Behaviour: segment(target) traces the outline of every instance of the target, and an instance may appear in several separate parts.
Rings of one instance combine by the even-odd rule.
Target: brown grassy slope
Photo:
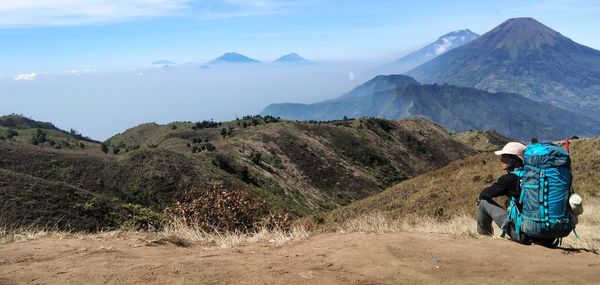
[[[507,143],[514,140],[509,138],[494,131],[485,130],[481,131],[471,131],[454,134],[452,137],[457,140],[465,144],[470,146],[479,151],[485,152],[486,151],[491,151],[500,149]]]
[[[5,226],[4,221],[11,221],[8,227],[28,227],[32,225],[39,225],[49,229],[62,229],[95,230],[99,224],[108,227],[116,227],[126,220],[127,210],[122,204],[111,200],[101,195],[61,182],[51,181],[17,172],[0,169],[0,204],[1,208],[0,215],[0,226]]]
[[[47,142],[35,145],[28,142],[37,129],[18,129],[19,135],[9,139],[0,140],[0,168],[26,178],[19,180],[6,179],[0,187],[0,191],[17,195],[30,184],[26,177],[38,178],[36,183],[53,189],[58,185],[92,194],[122,206],[157,213],[180,199],[187,192],[196,189],[208,191],[212,182],[223,181],[237,189],[247,189],[258,199],[266,200],[268,210],[289,212],[300,216],[316,211],[335,208],[380,191],[393,183],[441,166],[450,161],[473,154],[472,149],[454,140],[440,127],[427,121],[418,119],[399,122],[371,119],[322,123],[268,122],[262,118],[250,118],[245,128],[235,122],[224,123],[216,128],[195,128],[193,123],[177,122],[166,125],[146,124],[131,129],[108,140],[109,154],[100,152],[100,144],[86,141],[83,148],[78,146],[81,142],[67,134],[50,129],[42,129],[50,140],[64,142],[60,148]],[[43,207],[38,207],[39,212],[28,213],[42,217],[41,224],[53,223],[67,216],[73,217],[77,211],[68,215],[54,215]],[[84,201],[63,200],[65,209],[70,209],[70,204],[96,205],[93,197],[86,194],[79,194],[72,197],[82,197]],[[16,219],[20,218],[18,204],[3,202],[1,211],[16,213]],[[44,195],[24,196],[17,199],[43,205]],[[101,215],[96,223],[101,228],[116,223],[114,218],[108,222],[101,222],[105,217]],[[232,128],[231,135],[221,136],[222,128]],[[70,219],[72,226],[78,228],[84,224]],[[201,149],[209,144],[216,148],[212,151]],[[119,149],[119,154],[113,154],[113,149]]]
[[[380,211],[389,217],[397,218],[410,214],[437,217],[444,219],[464,213],[474,215],[475,205],[475,198],[481,190],[493,183],[502,173],[497,157],[492,153],[482,153],[474,156],[452,162],[446,166],[428,173],[409,179],[389,188],[382,192],[332,211],[327,218],[337,222],[367,213]],[[600,138],[575,140],[571,146],[574,183],[574,190],[587,198],[594,198],[600,196],[600,142]]]

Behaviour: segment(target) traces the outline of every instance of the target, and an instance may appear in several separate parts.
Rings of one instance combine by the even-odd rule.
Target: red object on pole
[[[564,141],[563,148],[568,152],[566,153],[570,153],[570,141],[567,139],[565,139]]]

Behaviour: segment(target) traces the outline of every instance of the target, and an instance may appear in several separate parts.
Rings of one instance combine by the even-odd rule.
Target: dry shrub
[[[180,220],[173,220],[168,224],[158,234],[162,237],[157,240],[171,242],[173,240],[183,241],[188,244],[191,243],[204,243],[213,244],[221,248],[232,248],[251,243],[264,241],[274,245],[279,246],[291,241],[296,241],[303,240],[309,237],[310,233],[307,229],[299,225],[293,226],[287,229],[277,228],[257,227],[252,231],[241,232],[239,231],[208,231],[197,227],[191,226]]]
[[[226,185],[223,181],[213,182],[209,188],[197,188],[186,192],[183,198],[172,206],[165,209],[165,214],[172,219],[179,220],[188,226],[199,229],[210,231],[214,230],[235,231],[247,231],[252,229],[266,214],[266,206],[264,201],[260,201],[253,197],[249,189],[233,185]]]

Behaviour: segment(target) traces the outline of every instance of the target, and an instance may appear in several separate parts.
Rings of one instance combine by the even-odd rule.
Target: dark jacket
[[[483,200],[489,200],[492,198],[502,196],[515,197],[518,201],[520,194],[519,183],[519,179],[517,175],[513,173],[507,173],[499,178],[497,181],[490,186],[486,188],[479,194],[479,198]]]

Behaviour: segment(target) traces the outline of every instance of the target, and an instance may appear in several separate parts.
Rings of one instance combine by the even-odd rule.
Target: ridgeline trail
[[[221,249],[214,246],[195,245],[185,248],[172,245],[140,246],[138,241],[123,239],[42,239],[24,242],[16,242],[0,246],[0,284],[447,284],[596,284],[600,278],[600,256],[583,250],[563,249],[550,249],[535,245],[525,246],[497,238],[472,238],[447,235],[414,233],[344,234],[337,233],[316,235],[307,240],[294,242],[278,247],[264,243],[255,243],[231,249]]]

